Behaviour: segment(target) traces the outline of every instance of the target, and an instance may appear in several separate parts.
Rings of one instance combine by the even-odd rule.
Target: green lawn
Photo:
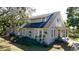
[[[78,42],[79,42],[79,38],[75,38],[74,40]]]

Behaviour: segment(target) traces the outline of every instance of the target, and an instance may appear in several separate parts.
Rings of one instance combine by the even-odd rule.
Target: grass
[[[10,45],[9,47],[8,42],[0,38],[0,51],[10,51]]]
[[[5,49],[2,49],[3,48],[5,47],[2,47],[4,45],[1,45],[1,52],[2,51],[17,51],[19,50],[14,47],[11,46],[15,46],[20,49],[22,49],[19,51],[55,51],[56,50],[61,51],[65,51],[63,50],[68,51],[69,51],[69,48],[66,43],[65,45],[62,41],[62,43],[60,42],[61,43],[54,42],[56,43],[49,45],[51,46],[42,45],[37,42],[36,43],[36,39],[35,42],[33,39],[26,37],[20,37],[20,39],[17,35],[14,40],[17,40],[16,43],[12,41],[11,44],[13,45],[10,45],[10,48],[6,47],[8,48],[4,50]],[[60,49],[55,48],[54,45],[61,46]],[[4,44],[7,45],[6,43]],[[5,42],[7,41],[3,41]],[[9,50],[7,49],[11,49]],[[6,38],[5,37],[5,39],[6,39]],[[1,40],[1,42],[2,42],[2,41]]]
[[[20,51],[22,50],[17,47],[11,44],[10,43],[9,41],[5,40],[5,39],[0,37],[0,51]]]
[[[33,44],[33,43],[31,43],[28,41],[28,42],[24,42],[28,44],[17,44],[17,43],[11,43],[11,44],[10,43],[6,42],[6,40],[0,40],[0,51],[57,51],[58,50],[58,51],[64,51],[65,50],[65,51],[69,51],[69,49],[68,46],[66,44],[60,42],[60,43],[54,43],[54,45],[49,46],[48,48],[47,46],[44,47],[44,46],[41,46],[40,44]],[[57,48],[56,49],[54,45],[61,46],[60,49],[57,49]],[[22,43],[23,41],[21,41]],[[16,47],[18,47],[16,48]],[[22,39],[23,40],[23,39]],[[20,43],[20,42],[19,42]],[[29,44],[28,43],[29,43]],[[18,48],[18,49],[17,49]]]
[[[75,38],[74,40],[78,42],[79,42],[79,38]]]
[[[69,37],[75,41],[79,42],[79,37]]]
[[[17,44],[13,44],[19,48],[23,49],[25,51],[48,51],[49,50],[48,46],[47,48],[39,46],[33,45],[25,45]]]
[[[71,33],[70,32],[69,37],[75,41],[79,42],[79,33],[73,33],[75,34]]]

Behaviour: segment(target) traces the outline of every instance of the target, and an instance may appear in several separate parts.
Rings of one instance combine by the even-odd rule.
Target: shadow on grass
[[[13,44],[19,48],[20,48],[25,51],[48,51],[51,47],[52,46],[47,46],[43,43],[44,44],[41,44],[34,39],[32,39],[28,37],[22,37],[18,38],[17,36],[18,39],[14,39],[14,42],[16,40],[16,43],[11,43]]]
[[[53,45],[60,45],[61,47],[62,48],[66,51],[71,51],[71,47],[68,47],[68,44],[64,42],[56,40],[54,43],[48,46],[44,45],[46,44],[41,44],[34,39],[34,40],[30,38],[26,37],[20,37],[19,39],[18,35],[14,40],[11,41],[11,45],[12,44],[21,49],[25,51],[48,51],[53,48]],[[15,40],[16,43],[14,43]],[[6,39],[6,38],[5,37],[5,39]],[[59,51],[60,51],[60,50],[59,49]]]
[[[56,40],[54,43],[48,46],[44,45],[46,44],[41,44],[35,40],[28,38],[26,40],[26,36],[24,39],[24,37],[22,38],[16,41],[18,42],[14,43],[13,44],[19,48],[23,49],[25,51],[48,51],[52,49],[53,47],[53,45],[60,45],[62,49],[63,47],[64,51],[71,51],[71,47],[68,46],[68,43],[61,41]],[[19,44],[16,44],[17,43]],[[60,50],[59,49],[59,51],[60,51]]]
[[[63,43],[62,41],[62,43],[58,42],[58,44],[56,41],[55,43],[51,45],[46,47],[39,45],[32,45],[34,44],[30,45],[26,45],[28,44],[24,45],[20,44],[12,43],[13,44],[19,48],[25,51],[48,51],[52,49],[53,47],[53,45],[61,45],[61,46],[64,50],[65,51],[71,51],[71,47],[69,47],[68,48],[67,43]],[[60,51],[60,50],[59,49],[59,51]]]
[[[33,46],[29,45],[24,45],[13,43],[14,45],[21,49],[25,51],[47,51],[51,48],[49,47],[44,47],[36,45],[31,45]]]

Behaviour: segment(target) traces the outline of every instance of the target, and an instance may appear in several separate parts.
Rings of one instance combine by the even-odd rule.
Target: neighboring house
[[[60,12],[53,12],[55,13],[51,13],[37,16],[29,18],[29,20],[28,18],[29,24],[24,24],[22,25],[20,30],[15,32],[16,34],[17,35],[26,36],[37,40],[38,42],[47,44],[48,45],[55,41],[55,39],[57,39],[59,37],[67,37],[68,36],[67,33],[68,35],[68,30],[65,26],[63,21],[61,20],[63,20],[61,16]]]

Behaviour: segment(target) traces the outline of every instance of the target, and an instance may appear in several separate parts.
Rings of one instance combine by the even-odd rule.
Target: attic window
[[[57,22],[59,22],[59,19],[57,19]]]
[[[46,20],[46,18],[44,16],[42,19],[42,22],[45,22]]]
[[[45,19],[45,17],[41,18],[44,19]]]

